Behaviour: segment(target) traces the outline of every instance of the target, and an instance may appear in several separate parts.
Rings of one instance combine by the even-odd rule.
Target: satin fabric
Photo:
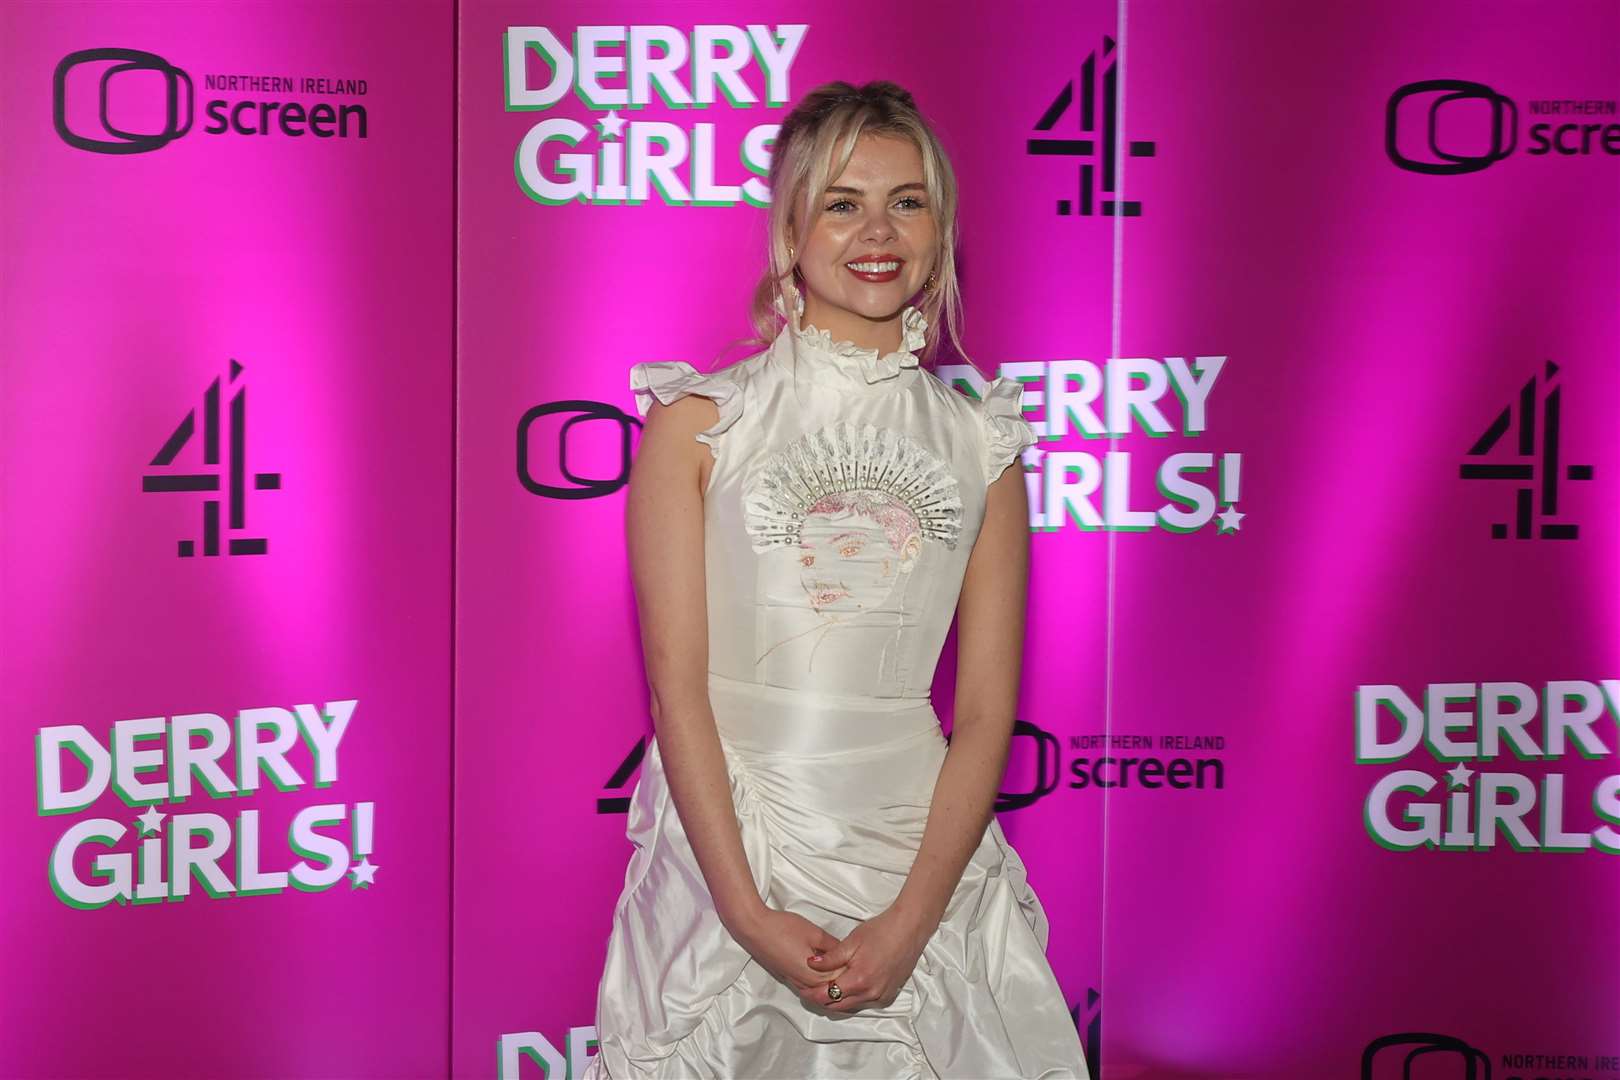
[[[803,916],[838,937],[886,909],[900,890],[920,844],[946,745],[928,692],[984,509],[985,487],[1033,441],[1013,380],[996,380],[982,402],[960,396],[915,363],[924,324],[909,308],[902,350],[880,356],[814,330],[786,331],[767,352],[706,376],[681,363],[641,364],[630,375],[642,409],[694,392],[715,400],[720,419],[701,435],[716,457],[705,498],[710,697],[750,871],[765,903]],[[597,1003],[598,1051],[583,1074],[591,1080],[702,1078],[1087,1078],[1077,1032],[1044,954],[1050,924],[1020,860],[996,821],[990,823],[909,980],[891,1005],[838,1014],[815,1009],[761,968],[721,925],[667,787],[660,747],[654,737],[632,799],[626,833],[634,848],[614,917]]]

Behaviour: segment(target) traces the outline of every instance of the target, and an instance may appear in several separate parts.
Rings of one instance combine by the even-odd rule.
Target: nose
[[[886,206],[877,206],[867,216],[863,233],[863,242],[881,244],[891,241],[896,237],[894,222]]]

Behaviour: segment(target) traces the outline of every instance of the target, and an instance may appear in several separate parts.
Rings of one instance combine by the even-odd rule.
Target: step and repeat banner
[[[824,81],[889,78],[911,89],[950,150],[962,190],[962,271],[969,304],[964,346],[978,368],[959,362],[938,372],[973,394],[1000,365],[1031,380],[1025,400],[1036,401],[1049,364],[1097,377],[1109,346],[1117,167],[1104,152],[1118,122],[1114,1],[1026,4],[989,19],[972,6],[922,13],[798,1],[778,3],[481,3],[462,6],[457,801],[453,1064],[468,1075],[499,1065],[502,1077],[577,1076],[592,1045],[597,982],[629,855],[625,816],[652,731],[624,541],[624,486],[641,427],[627,376],[637,360],[686,360],[705,370],[746,354],[748,300],[765,263],[769,146],[793,102]],[[1069,517],[1088,497],[1061,502],[1086,474],[1066,465],[1029,473],[1037,515],[1022,717],[1001,820],[1053,922],[1049,953],[1078,1023],[1095,1031],[1101,976],[1102,791],[1074,789],[1065,756],[1071,732],[1101,733],[1105,708],[1106,547]],[[1215,543],[1215,525],[1184,516],[1182,543]],[[935,704],[948,717],[955,666],[942,664]],[[1182,367],[1195,396],[1210,377]]]
[[[453,1063],[510,1077],[576,1075],[592,1050],[595,983],[625,863],[624,814],[650,732],[622,539],[623,487],[640,428],[625,374],[634,361],[684,359],[706,370],[732,359],[764,248],[763,175],[772,134],[794,100],[826,79],[892,78],[915,92],[961,171],[967,353],[936,369],[966,394],[1010,373],[1042,438],[1024,457],[1034,556],[1024,694],[1000,815],[1053,919],[1051,956],[1094,1067],[1104,1077],[1620,1077],[1620,933],[1604,912],[1620,890],[1620,580],[1616,503],[1620,241],[1620,4],[1362,4],[1298,8],[1274,2],[1015,5],[893,21],[839,3],[464,4],[462,21],[459,684]],[[935,695],[948,714],[953,671],[947,659]]]
[[[1033,557],[1021,708],[997,811],[1052,921],[1049,954],[1096,1076],[1112,1078],[1620,1079],[1620,603],[1620,3],[1291,5],[1280,0],[1119,0],[919,9],[806,1],[419,3],[15,4],[0,10],[0,671],[7,703],[0,963],[21,977],[0,997],[0,1076],[577,1077],[594,1049],[597,980],[627,860],[626,812],[652,732],[623,539],[624,486],[641,431],[627,372],[639,360],[686,360],[707,371],[745,355],[746,306],[764,259],[770,145],[791,104],[825,80],[893,79],[913,91],[950,151],[960,179],[966,356],[944,355],[934,371],[966,395],[1012,374],[1041,440],[1024,455]],[[934,695],[948,721],[955,675],[949,644]]]
[[[447,0],[411,3],[7,3],[0,12],[0,685],[5,703],[0,779],[0,1074],[9,1078],[442,1076],[447,1068],[449,837],[454,6]]]
[[[1177,454],[1212,452],[1222,527],[1184,538],[1161,527],[1113,536],[1109,801],[1105,834],[1103,1056],[1108,1077],[1620,1078],[1620,759],[1620,114],[1620,5],[1610,1],[1544,3],[1311,4],[1307,18],[1278,3],[1129,3],[1119,30],[1126,54],[1125,139],[1156,149],[1127,163],[1124,189],[1142,212],[1121,222],[1117,367],[1220,358],[1201,414],[1191,393],[1159,394],[1168,435],[1139,420],[1113,451],[1131,451],[1129,508],[1148,516],[1177,500],[1164,471]],[[1211,763],[1210,782],[1180,792],[1168,782],[1178,756]],[[1056,730],[1066,749],[1081,720],[1067,716]]]

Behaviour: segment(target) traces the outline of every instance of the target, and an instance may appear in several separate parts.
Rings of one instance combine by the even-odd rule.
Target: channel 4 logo
[[[1102,1013],[1100,993],[1096,988],[1087,987],[1085,1002],[1075,1004],[1070,1010],[1070,1014],[1082,1039],[1083,1050],[1089,1073],[1092,1077],[1100,1077],[1102,1073],[1101,1045]]]
[[[596,799],[596,813],[603,815],[624,814],[628,813],[634,789],[632,781],[638,779],[638,771],[647,753],[649,740],[644,734],[636,742],[620,762],[603,787],[604,794]]]
[[[1464,480],[1509,482],[1516,487],[1512,539],[1576,540],[1579,535],[1579,524],[1552,520],[1559,512],[1559,490],[1561,480],[1590,481],[1595,477],[1593,465],[1562,463],[1561,387],[1556,383],[1560,368],[1549,359],[1541,376],[1532,376],[1521,388],[1516,400],[1506,404],[1466,453],[1470,460],[1460,464],[1460,477]],[[1510,538],[1508,522],[1496,522],[1491,525],[1491,538],[1501,540]],[[1481,460],[1506,457],[1511,460]]]
[[[1441,1034],[1418,1032],[1407,1032],[1383,1036],[1370,1042],[1362,1054],[1360,1080],[1492,1080],[1492,1067],[1488,1054],[1457,1038]]]
[[[188,132],[192,125],[194,105],[194,87],[188,74],[154,53],[133,49],[107,47],[81,50],[67,54],[57,65],[53,77],[53,123],[60,138],[68,145],[84,151],[105,154],[138,154],[160,149]],[[115,124],[109,108],[109,88],[115,77],[143,71],[152,72],[161,78],[163,87],[162,116],[156,131],[142,132],[128,131]],[[69,123],[68,77],[78,68],[106,63],[99,76],[96,109],[100,129],[92,135],[73,131]],[[182,82],[185,88],[183,108],[179,93]]]
[[[1032,156],[1060,156],[1098,159],[1079,162],[1076,200],[1059,199],[1055,209],[1059,216],[1090,216],[1099,212],[1108,216],[1140,216],[1142,209],[1140,201],[1116,199],[1119,172],[1116,139],[1118,112],[1117,62],[1114,38],[1104,35],[1102,52],[1095,49],[1084,58],[1078,78],[1067,81],[1033,127],[1041,136],[1027,139],[1027,153]],[[1134,140],[1127,143],[1126,152],[1129,157],[1153,157],[1156,153],[1155,141]],[[1074,138],[1058,134],[1065,117],[1072,121]]]
[[[201,431],[196,407],[189,408],[149,463],[154,471],[143,476],[141,490],[146,493],[202,495],[202,556],[211,557],[221,555],[221,505],[224,501],[229,537],[224,549],[230,556],[267,555],[268,538],[239,535],[247,526],[247,501],[250,482],[253,490],[280,491],[282,478],[280,472],[249,472],[247,468],[247,388],[238,382],[245,368],[231,358],[228,385],[215,376],[203,394]],[[200,457],[201,471],[169,472],[189,446],[192,460]],[[178,540],[178,557],[190,558],[199,554],[194,538]],[[233,391],[227,406],[221,399],[225,390]],[[228,427],[221,419],[228,407]]]

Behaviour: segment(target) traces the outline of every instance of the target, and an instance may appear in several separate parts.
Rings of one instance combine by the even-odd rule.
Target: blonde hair
[[[861,136],[871,134],[909,139],[921,152],[924,182],[937,231],[938,247],[933,273],[934,284],[916,305],[927,321],[925,356],[932,359],[944,331],[956,352],[967,359],[957,333],[962,315],[955,254],[958,192],[955,175],[941,142],[921,115],[911,94],[893,82],[878,80],[857,87],[846,81],[829,82],[809,92],[784,119],[774,140],[768,180],[772,195],[768,213],[768,266],[756,288],[750,314],[758,345],[768,346],[784,330],[795,308],[795,264],[788,254],[789,243],[800,254],[821,212],[823,191],[845,170]]]

